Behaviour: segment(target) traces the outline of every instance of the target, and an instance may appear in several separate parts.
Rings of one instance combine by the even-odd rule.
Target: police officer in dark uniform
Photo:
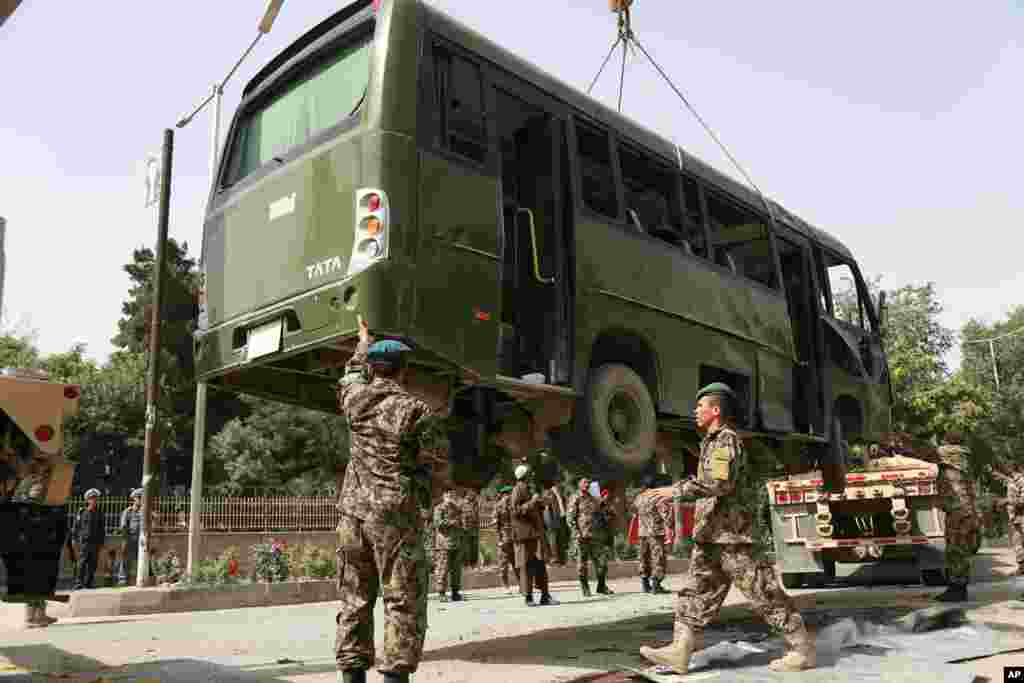
[[[86,508],[78,513],[71,534],[72,541],[78,544],[78,555],[79,559],[74,590],[89,588],[94,588],[95,575],[100,551],[105,541],[105,530],[103,513],[98,509],[98,499],[101,494],[99,490],[92,488],[85,493]]]

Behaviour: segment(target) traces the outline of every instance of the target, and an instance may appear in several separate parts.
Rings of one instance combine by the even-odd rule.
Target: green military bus
[[[199,375],[212,386],[334,412],[334,384],[355,343],[357,313],[366,317],[376,335],[403,339],[416,349],[416,390],[463,419],[453,442],[456,458],[486,464],[497,454],[523,458],[546,447],[560,460],[618,480],[660,464],[663,469],[697,443],[692,413],[697,388],[712,381],[727,381],[741,395],[743,432],[795,471],[828,464],[838,484],[842,440],[875,439],[889,427],[891,396],[878,316],[855,259],[843,244],[644,128],[580,93],[418,0],[366,0],[348,5],[298,39],[251,79],[232,122],[205,219],[202,261],[205,281],[195,351]]]

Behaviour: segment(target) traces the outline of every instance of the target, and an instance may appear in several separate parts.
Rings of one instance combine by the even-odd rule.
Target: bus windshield
[[[225,182],[232,185],[269,161],[306,142],[319,132],[339,123],[355,113],[361,104],[369,82],[369,64],[372,33],[367,31],[355,42],[350,42],[313,74],[288,86],[284,91],[264,102],[257,108],[245,115],[236,135],[231,167]]]

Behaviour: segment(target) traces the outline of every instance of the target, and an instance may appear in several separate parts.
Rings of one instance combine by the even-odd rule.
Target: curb
[[[337,601],[337,580],[319,580],[198,587],[182,587],[162,586],[142,588],[96,589],[71,592],[68,617],[78,618],[217,610]],[[468,570],[463,573],[463,590],[476,590],[502,587],[499,571],[495,567],[481,570]],[[637,561],[621,561],[608,564],[608,580],[640,577]],[[561,566],[549,566],[550,582],[577,581],[578,574],[575,564]],[[688,560],[668,559],[667,574],[679,574],[686,570]]]

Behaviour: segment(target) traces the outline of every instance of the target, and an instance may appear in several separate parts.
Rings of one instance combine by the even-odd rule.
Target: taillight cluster
[[[780,490],[775,492],[775,504],[791,504],[804,502],[804,492],[799,490],[787,491]]]
[[[386,257],[388,252],[388,206],[386,194],[380,190],[364,188],[356,191],[355,222],[355,231],[352,256],[349,262],[348,272],[349,276],[365,268],[375,261]]]

